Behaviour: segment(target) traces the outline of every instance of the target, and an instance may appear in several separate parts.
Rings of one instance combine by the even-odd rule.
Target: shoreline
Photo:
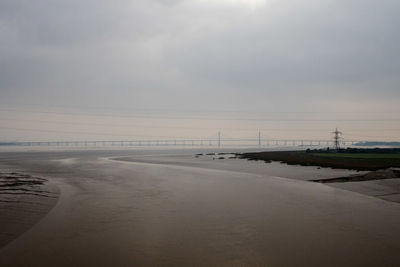
[[[400,159],[395,158],[388,160],[384,158],[373,159],[376,154],[365,154],[368,156],[357,154],[352,154],[353,158],[349,158],[339,153],[326,156],[319,156],[316,154],[304,151],[281,151],[277,152],[260,152],[237,154],[237,158],[246,159],[252,161],[263,161],[267,163],[278,162],[291,166],[306,166],[310,167],[340,169],[355,170],[358,172],[368,171],[365,173],[329,178],[307,179],[311,182],[326,184],[331,187],[338,188],[382,199],[391,202],[400,203]],[[377,151],[377,149],[371,151]]]
[[[316,179],[308,180],[312,182],[327,183],[337,183],[342,182],[340,183],[349,182],[359,182],[377,180],[393,179],[397,179],[400,178],[400,170],[396,169],[388,168],[390,169],[376,170],[378,171],[369,172],[365,174],[357,175],[352,175],[344,177],[331,178],[321,179]]]

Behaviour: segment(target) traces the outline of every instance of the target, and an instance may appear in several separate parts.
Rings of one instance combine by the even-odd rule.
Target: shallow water
[[[276,163],[272,164],[235,159],[213,160],[212,156],[194,157],[195,151],[179,151],[147,152],[117,151],[30,153],[0,153],[0,163],[4,166],[47,178],[62,191],[59,202],[40,222],[0,251],[0,263],[5,266],[136,266],[161,265],[184,266],[255,266],[259,265],[280,266],[329,266],[348,265],[365,266],[400,265],[400,205],[348,191],[333,188],[325,185],[303,181],[314,178],[342,176],[353,172],[342,170],[320,169],[312,167],[289,166]],[[123,161],[114,159],[124,157]]]

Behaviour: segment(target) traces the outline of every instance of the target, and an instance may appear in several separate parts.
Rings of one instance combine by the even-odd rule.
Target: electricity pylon
[[[334,135],[333,140],[334,138],[334,146],[335,150],[339,150],[340,148],[340,140],[342,139],[341,135],[342,137],[342,132],[338,131],[337,127],[336,130],[333,132],[332,132]]]

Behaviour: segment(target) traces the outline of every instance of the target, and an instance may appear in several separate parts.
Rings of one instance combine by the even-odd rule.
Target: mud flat
[[[4,246],[11,241],[30,228],[44,216],[48,213],[50,209],[54,206],[57,201],[59,192],[56,187],[48,185],[47,180],[42,178],[37,177],[26,174],[14,172],[0,171],[0,248]]]
[[[383,170],[379,170],[359,175],[353,175],[345,177],[341,177],[324,179],[319,179],[311,180],[309,181],[324,183],[328,183],[349,182],[360,182],[374,180],[396,179],[400,178],[400,170],[396,169],[385,169]]]

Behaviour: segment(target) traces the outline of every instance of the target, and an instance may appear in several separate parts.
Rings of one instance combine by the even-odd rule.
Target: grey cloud
[[[178,105],[195,106],[204,101],[212,108],[245,105],[263,108],[262,97],[266,96],[275,97],[277,106],[282,106],[283,100],[295,102],[284,97],[291,94],[308,95],[314,94],[315,100],[332,95],[331,101],[340,101],[342,95],[372,99],[399,97],[399,53],[397,46],[400,40],[399,1],[324,1],[270,0],[266,5],[247,9],[242,5],[216,4],[212,1],[181,1],[177,0],[131,1],[126,0],[116,1],[93,0],[81,1],[20,1],[12,0],[0,2],[0,96],[4,99],[20,98],[26,95],[37,101],[56,101],[62,96],[63,101],[107,103],[111,101],[113,105],[172,106]],[[336,94],[331,93],[334,87]]]
[[[225,84],[233,87],[264,88],[271,84],[271,89],[283,87],[290,91],[307,86],[321,85],[322,91],[324,85],[338,85],[363,83],[367,81],[373,82],[383,76],[388,79],[397,79],[399,68],[399,52],[395,47],[399,40],[399,28],[400,22],[395,10],[399,10],[399,4],[393,1],[373,2],[327,1],[317,9],[301,9],[302,4],[289,8],[282,13],[269,10],[255,14],[256,18],[243,17],[238,19],[232,18],[229,22],[231,26],[220,31],[203,32],[204,35],[188,43],[178,47],[171,57],[171,61],[175,60],[184,73],[196,79]],[[397,87],[381,88],[395,92]]]

